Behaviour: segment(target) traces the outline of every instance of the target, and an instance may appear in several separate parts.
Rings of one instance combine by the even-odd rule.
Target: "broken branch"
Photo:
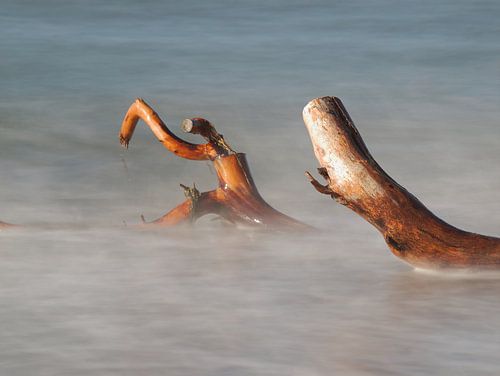
[[[353,210],[378,229],[382,234],[388,246],[395,255],[414,266],[422,268],[500,268],[500,239],[464,231],[453,227],[436,216],[417,199],[389,176],[378,164],[371,155],[340,99],[333,97],[324,97],[312,100],[304,107],[303,118],[311,138],[315,154],[322,168],[322,174],[327,180],[327,186],[323,186],[309,175],[312,185],[322,193],[330,194],[339,202]]]

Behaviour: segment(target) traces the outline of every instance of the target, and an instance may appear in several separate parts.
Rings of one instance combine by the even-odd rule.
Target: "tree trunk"
[[[127,148],[138,120],[142,119],[148,125],[159,140],[168,150],[183,158],[195,160],[211,160],[217,173],[219,185],[215,190],[201,193],[195,187],[191,188],[181,184],[187,199],[162,217],[150,223],[155,225],[170,226],[185,222],[193,221],[207,214],[214,213],[233,223],[272,228],[295,229],[307,230],[312,228],[272,208],[260,195],[254,183],[247,163],[245,154],[236,152],[231,148],[208,120],[200,118],[187,119],[182,122],[181,128],[185,132],[202,135],[208,142],[204,144],[191,144],[175,136],[149,105],[141,99],[137,99],[130,107],[123,122],[120,133],[120,142]]]
[[[327,180],[327,185],[322,185],[307,173],[311,182],[319,192],[330,195],[340,203],[355,211],[380,231],[392,252],[397,256],[415,267],[428,269],[445,268],[500,268],[500,239],[464,231],[450,225],[433,214],[416,198],[388,176],[372,157],[341,101],[335,97],[324,97],[312,100],[304,107],[303,118],[311,138],[315,154],[321,167],[318,172]]]

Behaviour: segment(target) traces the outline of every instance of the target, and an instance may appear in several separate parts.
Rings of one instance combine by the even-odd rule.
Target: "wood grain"
[[[317,190],[324,194],[329,194],[337,201],[353,210],[378,229],[392,252],[401,259],[416,267],[427,269],[452,268],[473,268],[488,269],[500,267],[500,239],[461,230],[441,220],[428,209],[414,196],[401,186],[384,171],[371,155],[340,99],[333,97],[325,97],[312,100],[304,107],[303,118],[311,139],[316,157],[321,167],[319,172],[326,180],[327,185],[322,185],[307,173],[310,180]]]

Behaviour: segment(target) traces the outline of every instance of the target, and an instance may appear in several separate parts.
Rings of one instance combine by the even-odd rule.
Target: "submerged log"
[[[312,100],[304,107],[303,118],[311,138],[315,154],[321,167],[318,172],[326,179],[327,185],[322,185],[306,172],[312,184],[319,192],[329,195],[337,201],[353,210],[378,229],[382,234],[391,251],[397,256],[415,267],[427,269],[450,268],[500,268],[500,239],[464,231],[450,225],[436,216],[415,197],[396,182],[380,167],[369,152],[340,99],[333,97],[324,97]]]
[[[130,107],[123,121],[119,136],[121,144],[127,148],[137,123],[141,119],[147,124],[164,147],[180,157],[193,160],[211,160],[218,175],[219,186],[214,190],[201,193],[195,187],[191,188],[181,184],[187,199],[164,216],[148,224],[164,226],[170,226],[185,222],[194,221],[207,214],[216,214],[233,223],[276,228],[306,229],[310,227],[278,211],[269,205],[260,195],[252,178],[245,154],[236,152],[231,148],[208,120],[201,118],[185,119],[180,126],[184,132],[201,135],[208,141],[204,144],[192,144],[181,139],[172,133],[166,125],[149,105],[141,99],[137,99]]]

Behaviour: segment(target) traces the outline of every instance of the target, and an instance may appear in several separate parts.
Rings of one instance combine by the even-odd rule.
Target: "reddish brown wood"
[[[17,226],[4,222],[0,221],[0,230],[10,228],[15,227]]]
[[[171,132],[168,128],[152,108],[141,99],[139,97],[130,107],[126,114],[122,124],[119,136],[121,144],[128,148],[128,145],[135,129],[137,122],[141,119],[147,124],[161,143],[170,151],[182,158],[197,160],[215,159],[219,155],[213,144],[209,142],[205,144],[192,144],[181,139]]]
[[[124,146],[128,146],[138,120],[143,119],[156,136],[168,150],[181,157],[196,160],[211,160],[217,173],[219,185],[215,190],[201,193],[195,187],[191,188],[182,185],[187,199],[162,217],[149,223],[164,226],[170,226],[185,222],[193,221],[207,214],[216,214],[233,223],[265,227],[306,230],[310,227],[272,208],[260,195],[252,178],[245,154],[235,152],[207,119],[199,118],[187,119],[182,122],[181,128],[186,132],[200,135],[208,141],[204,144],[191,144],[175,136],[149,105],[141,99],[137,99],[130,107],[123,122],[120,133],[120,141]]]
[[[312,100],[304,107],[303,118],[311,138],[315,154],[321,166],[319,172],[327,181],[326,185],[320,184],[307,172],[310,181],[319,192],[330,195],[339,202],[353,210],[377,228],[382,234],[391,251],[398,257],[416,267],[429,269],[444,268],[500,268],[500,239],[464,231],[450,225],[433,214],[416,198],[391,178],[378,164],[369,152],[340,99],[333,97],[324,97]]]

